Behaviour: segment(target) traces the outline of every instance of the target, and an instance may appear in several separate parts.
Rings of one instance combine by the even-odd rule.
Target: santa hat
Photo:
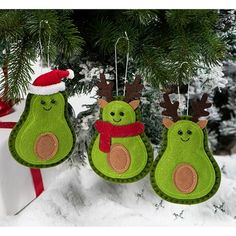
[[[29,91],[31,94],[42,95],[48,95],[56,93],[65,90],[65,83],[61,81],[64,78],[74,79],[74,73],[72,70],[68,69],[69,70],[54,70],[50,72],[43,74],[36,78],[32,85],[30,85],[29,90]]]

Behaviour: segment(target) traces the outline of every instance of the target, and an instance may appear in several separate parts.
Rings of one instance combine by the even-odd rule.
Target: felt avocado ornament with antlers
[[[164,101],[160,105],[165,109],[162,114],[169,117],[163,118],[163,123],[165,127],[163,135],[163,141],[161,149],[155,161],[151,171],[151,184],[156,193],[164,199],[173,203],[188,204],[196,204],[207,200],[213,196],[219,188],[221,176],[219,168],[208,147],[207,132],[206,128],[207,122],[206,118],[199,120],[199,118],[210,114],[204,110],[212,105],[207,102],[208,95],[204,94],[200,100],[192,103],[193,116],[179,117],[177,111],[179,104],[178,102],[171,103],[170,99],[168,94],[164,94]]]
[[[113,82],[107,83],[105,77],[102,73],[100,76],[100,82],[97,83],[98,89],[97,94],[102,98],[98,100],[98,104],[101,110],[101,120],[97,120],[95,124],[96,132],[88,151],[90,164],[94,171],[100,176],[110,181],[120,183],[127,183],[136,181],[144,177],[149,172],[153,159],[153,151],[148,139],[144,132],[144,125],[141,121],[141,114],[139,108],[141,92],[143,86],[141,83],[141,77],[137,76],[132,84],[126,84],[126,93],[125,97],[113,97],[112,94]]]
[[[73,150],[75,143],[75,134],[70,122],[68,115],[68,108],[67,97],[65,93],[65,83],[61,81],[64,78],[73,78],[74,74],[72,70],[63,71],[61,70],[54,70],[39,76],[30,86],[30,90],[26,100],[26,103],[24,111],[19,121],[11,133],[9,139],[9,148],[13,157],[20,163],[26,166],[36,168],[43,168],[57,165],[67,159]]]

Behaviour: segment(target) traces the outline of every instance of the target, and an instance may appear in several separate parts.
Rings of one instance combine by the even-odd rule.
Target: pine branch
[[[157,15],[159,11],[159,10],[128,10],[123,13],[126,15],[127,15],[129,20],[139,21],[139,23],[146,26],[146,25],[150,24],[150,22],[156,21],[158,19]]]
[[[100,53],[104,55],[114,53],[114,45],[117,39],[117,38],[121,36],[118,28],[116,28],[116,25],[105,17],[101,17],[100,19],[96,19],[92,20],[92,22],[89,26],[89,36],[92,42],[94,42],[94,47],[97,47]]]
[[[4,96],[4,100],[8,101],[10,100],[14,100],[16,101],[21,98],[27,93],[28,84],[31,78],[30,76],[33,72],[31,63],[33,59],[36,59],[35,56],[31,43],[29,39],[25,37],[21,40],[19,40],[16,44],[12,46],[11,51],[11,52],[8,56],[8,62],[9,60],[8,69],[8,78],[7,85],[5,79],[1,79],[0,84],[0,86],[1,96],[5,95]],[[3,94],[4,88],[6,88],[6,86],[8,86],[8,92],[7,94]]]
[[[218,64],[223,58],[225,51],[225,46],[221,39],[216,33],[215,28],[218,18],[218,12],[214,10],[164,10],[160,11],[140,10],[132,10],[128,11],[121,11],[113,16],[96,18],[96,22],[92,22],[89,45],[95,45],[94,49],[107,56],[114,58],[114,45],[118,37],[122,36],[122,32],[127,31],[130,39],[130,55],[136,64],[138,70],[142,72],[144,77],[155,87],[169,83],[181,83],[186,82],[194,76],[202,61],[210,67]],[[125,55],[125,40],[119,44],[118,50],[118,54]],[[129,20],[123,20],[128,17]]]
[[[0,39],[2,42],[2,39],[7,37],[9,41],[10,38],[14,38],[21,35],[22,31],[21,30],[21,11],[13,10],[0,10]]]
[[[30,81],[30,74],[33,73],[31,66],[31,63],[35,61],[38,56],[42,56],[42,61],[47,62],[48,52],[51,64],[58,64],[58,60],[67,59],[74,55],[78,55],[81,51],[83,41],[77,29],[69,17],[72,11],[40,10],[2,10],[0,13],[0,62],[5,71],[1,73],[0,82],[0,95],[5,97],[3,98],[7,100],[16,100],[26,94],[29,81]]]
[[[77,28],[76,28],[67,14],[62,14],[58,21],[57,34],[58,35],[60,35],[60,37],[55,37],[54,40],[55,44],[57,48],[57,52],[58,56],[62,56],[68,59],[72,56],[75,55],[80,55],[82,51],[82,47],[84,43],[84,41],[80,36]]]

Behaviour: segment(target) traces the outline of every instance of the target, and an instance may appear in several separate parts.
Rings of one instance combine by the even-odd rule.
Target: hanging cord
[[[181,101],[180,88],[179,83],[178,81],[177,92],[178,90],[178,95],[179,107],[180,107]],[[177,70],[181,69],[184,64],[188,64],[189,63],[185,61],[181,63],[179,67],[174,70],[174,74]],[[180,108],[179,109],[180,113],[182,113]]]
[[[128,36],[126,30],[125,33],[127,41],[127,48],[126,63],[125,74],[124,83],[124,87],[123,94],[125,97],[125,86],[127,82],[128,67],[129,59],[130,44]]]
[[[40,62],[41,72],[42,74],[43,64],[43,54],[42,39],[41,35],[42,27],[42,22],[46,23],[47,24],[49,28],[49,32],[50,32],[48,37],[47,52],[47,64],[49,68],[50,66],[50,51],[51,35],[51,28],[47,20],[41,20],[39,26],[39,39],[40,55]]]
[[[41,20],[39,24],[39,41],[40,53],[39,57],[40,55],[40,64],[41,73],[42,75],[43,62],[43,58],[42,60],[43,56],[43,50],[42,45],[41,36],[42,22],[45,20]]]
[[[180,107],[181,102],[180,89],[179,84],[178,83],[177,89],[178,95],[179,107]],[[180,111],[181,111],[181,110],[180,109]]]
[[[188,83],[187,97],[187,105],[186,103],[187,107],[186,110],[187,108],[187,117],[189,114],[189,91],[190,83]]]
[[[117,44],[119,43],[120,39],[126,39],[127,41],[127,46],[126,63],[125,71],[124,84],[124,97],[125,95],[125,85],[127,81],[128,65],[129,59],[129,55],[130,45],[128,36],[126,32],[125,31],[125,36],[119,37],[116,42],[115,45],[115,71],[116,79],[115,77],[116,81],[116,96],[118,96],[118,74],[117,63],[118,65],[117,60]]]
[[[47,53],[47,58],[48,68],[50,68],[50,50],[51,36],[51,28],[48,22],[49,21],[45,22],[48,24],[49,30],[48,42],[47,49],[48,50]]]

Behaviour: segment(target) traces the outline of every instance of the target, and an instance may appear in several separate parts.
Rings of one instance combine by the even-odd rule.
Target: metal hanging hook
[[[182,113],[181,111],[181,107],[180,109],[181,105],[180,107],[181,101],[181,96],[180,91],[179,80],[178,82],[177,89],[178,97],[179,105],[179,109],[180,113]],[[185,61],[181,63],[179,67],[174,70],[174,72],[175,74],[177,70],[181,69],[184,64],[189,64],[187,63],[189,62]]]
[[[125,71],[124,84],[124,93],[123,93],[125,96],[125,85],[127,81],[128,65],[129,60],[129,56],[130,44],[128,36],[126,30],[125,32],[125,36],[119,37],[116,42],[115,45],[115,67],[116,83],[116,96],[118,96],[118,77],[117,60],[117,46],[121,38],[122,39],[126,39],[127,41],[127,46],[126,63]]]
[[[50,51],[51,35],[51,28],[49,22],[48,24],[48,20],[41,20],[39,24],[39,39],[40,55],[40,62],[41,72],[42,74],[43,62],[43,54],[42,39],[41,34],[42,28],[42,24],[43,22],[47,24],[49,28],[49,33],[47,47],[47,64],[49,68],[50,66]]]
[[[187,97],[187,109],[186,107],[187,111],[187,117],[189,113],[189,99],[190,101],[189,95],[189,91],[190,83],[188,83]]]
[[[181,107],[180,109],[181,105],[180,107],[181,103],[181,101],[180,88],[178,83],[177,90],[178,94],[179,108],[180,114],[181,112]]]
[[[39,24],[39,41],[40,53],[39,57],[40,55],[40,64],[41,72],[42,74],[43,62],[43,58],[42,60],[43,56],[43,50],[42,45],[41,34],[42,24],[43,20],[41,20]]]

